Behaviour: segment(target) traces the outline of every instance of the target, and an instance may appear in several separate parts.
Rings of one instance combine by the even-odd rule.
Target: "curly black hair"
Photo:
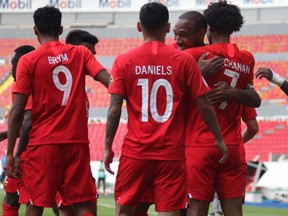
[[[231,34],[240,30],[244,22],[243,16],[241,14],[240,9],[237,5],[228,4],[226,0],[221,0],[221,1],[213,3],[210,4],[206,10],[204,10],[204,16],[206,19],[208,25],[212,28],[219,32],[227,34]]]

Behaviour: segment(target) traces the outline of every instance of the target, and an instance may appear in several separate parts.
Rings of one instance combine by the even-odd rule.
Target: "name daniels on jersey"
[[[237,62],[235,62],[227,58],[225,58],[224,61],[224,66],[227,68],[233,69],[234,71],[241,72],[247,74],[251,73],[250,72],[250,67],[251,66],[247,65]]]
[[[135,74],[138,75],[143,75],[143,74],[147,75],[151,74],[152,75],[171,75],[172,73],[172,66],[153,65],[144,65],[142,66],[135,66]]]
[[[57,56],[48,56],[48,63],[51,64],[57,64],[62,62],[66,62],[68,61],[68,57],[66,53],[62,54],[61,54]]]

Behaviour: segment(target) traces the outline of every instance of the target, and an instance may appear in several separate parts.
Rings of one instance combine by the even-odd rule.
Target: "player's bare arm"
[[[94,78],[95,80],[100,82],[105,86],[108,88],[110,81],[110,74],[106,71],[108,70],[103,69],[105,70],[100,71]]]
[[[15,97],[13,105],[11,109],[10,116],[8,123],[8,132],[9,130],[8,136],[7,157],[6,164],[5,162],[4,168],[6,175],[10,177],[15,178],[16,177],[15,173],[11,172],[9,168],[13,166],[14,166],[14,158],[13,154],[15,146],[16,140],[19,136],[19,135],[23,120],[25,111],[25,107],[28,99],[28,95],[19,94],[15,94]]]
[[[245,121],[246,127],[243,131],[242,136],[244,143],[248,142],[251,139],[258,133],[259,129],[258,124],[256,119],[257,118]]]
[[[20,171],[21,159],[21,155],[26,149],[29,142],[29,133],[32,127],[32,110],[26,110],[24,116],[24,117],[21,128],[20,137],[20,138],[15,155],[14,169],[14,173],[15,173],[17,177],[22,177],[22,172]]]
[[[259,107],[261,103],[261,99],[257,92],[256,92],[254,88],[248,87],[247,89],[243,89],[233,88],[226,82],[222,81],[215,84],[215,88],[208,93],[208,97],[210,101],[212,104],[217,103],[224,102],[222,101],[236,100],[244,105],[248,107]]]
[[[200,57],[198,61],[198,65],[203,77],[206,78],[212,77],[213,76],[219,72],[224,66],[224,59],[218,56],[214,56],[213,58],[207,60],[206,58],[208,57],[209,53],[205,53]]]
[[[124,96],[123,95],[115,94],[111,94],[111,99],[107,117],[106,130],[105,146],[104,161],[105,168],[109,173],[113,174],[115,173],[111,170],[110,165],[113,161],[114,153],[112,149],[112,146],[115,135],[118,128],[119,123],[121,115],[123,100],[124,100]]]
[[[1,132],[0,133],[0,142],[5,140],[6,138],[7,140],[7,136],[8,132],[7,131],[3,131]]]
[[[256,78],[260,79],[264,78],[273,83],[279,86],[286,95],[288,95],[288,83],[285,79],[275,72],[270,69],[271,68],[264,67],[260,67],[255,74]]]
[[[228,151],[225,143],[224,142],[219,126],[214,109],[210,102],[209,102],[208,98],[206,94],[204,94],[196,100],[197,105],[205,122],[215,137],[216,141],[216,145],[219,150],[223,153],[223,157],[219,160],[220,163],[224,163],[228,158]]]

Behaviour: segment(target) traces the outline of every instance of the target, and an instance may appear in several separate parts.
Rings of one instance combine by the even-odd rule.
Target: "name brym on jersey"
[[[48,63],[51,64],[57,64],[62,62],[66,62],[68,61],[68,57],[66,53],[62,54],[61,54],[57,56],[48,56]]]

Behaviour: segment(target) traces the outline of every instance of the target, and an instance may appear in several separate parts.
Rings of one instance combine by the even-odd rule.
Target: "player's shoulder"
[[[245,50],[239,50],[239,53],[243,55],[248,57],[249,58],[254,58],[253,54],[249,51]]]
[[[197,61],[202,55],[208,51],[207,47],[205,46],[199,46],[201,47],[196,47],[185,49],[183,52],[193,56]]]

